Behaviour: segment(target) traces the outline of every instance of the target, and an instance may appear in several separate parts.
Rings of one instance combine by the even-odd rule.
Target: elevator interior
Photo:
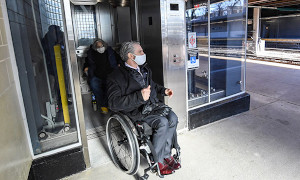
[[[87,51],[92,43],[97,39],[102,39],[119,54],[120,44],[127,41],[137,40],[137,38],[133,36],[135,29],[132,28],[132,21],[135,21],[134,10],[129,1],[124,3],[108,2],[109,1],[91,3],[76,1],[71,1],[70,7],[71,9],[72,21],[73,27],[76,57],[78,67],[79,81],[82,100],[82,104],[84,117],[84,121],[91,164],[93,166],[103,163],[109,160],[108,153],[106,152],[105,130],[107,121],[111,113],[105,114],[101,113],[101,109],[92,103],[92,93],[88,83],[88,78],[82,69],[87,57]]]
[[[98,38],[103,40],[117,52],[119,52],[120,44],[126,41],[131,41],[132,39],[131,17],[129,4],[114,4],[107,2],[102,2],[91,5],[83,5],[87,3],[75,2],[75,0],[71,6],[71,10],[73,22],[75,42],[77,59],[80,82],[84,112],[84,117],[88,140],[100,136],[104,135],[106,122],[111,113],[102,114],[100,108],[95,109],[93,108],[91,91],[89,87],[87,77],[83,71],[83,65],[87,57],[86,52],[90,47],[91,44]]]

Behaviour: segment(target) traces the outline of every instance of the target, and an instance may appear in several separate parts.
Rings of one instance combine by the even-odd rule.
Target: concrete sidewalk
[[[287,180],[300,179],[300,175],[299,171],[300,167],[300,94],[300,70],[252,63],[247,63],[247,92],[251,94],[251,106],[250,111],[227,118],[194,130],[182,133],[178,136],[182,151],[182,168],[172,175],[166,176],[164,179],[222,180],[227,179],[232,179],[243,180],[247,179],[256,180],[260,179],[267,180]],[[103,179],[107,180],[111,179],[115,180],[134,179],[143,174],[143,169],[147,166],[143,162],[137,176],[130,176],[117,169],[111,162],[104,165],[92,168],[78,174],[65,178],[70,180],[85,179]],[[149,180],[154,179],[160,179],[155,174],[149,173]]]

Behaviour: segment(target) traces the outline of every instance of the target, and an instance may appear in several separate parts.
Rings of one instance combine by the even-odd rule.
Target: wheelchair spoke
[[[135,134],[132,134],[130,127],[121,119],[117,118],[113,118],[108,122],[107,127],[107,138],[110,148],[110,152],[114,162],[118,167],[125,171],[129,174],[137,170],[136,167],[138,165],[136,161],[137,161],[137,157],[135,157],[136,147],[134,143],[133,137],[131,137]]]
[[[117,139],[114,135],[114,133],[112,136],[117,143],[118,140]]]
[[[120,148],[118,152],[118,153],[120,156],[120,158],[119,158],[123,166],[127,169],[129,168],[132,163],[132,155],[131,157],[130,153],[128,149],[128,145],[130,144],[125,143],[127,144],[123,144],[118,148]]]

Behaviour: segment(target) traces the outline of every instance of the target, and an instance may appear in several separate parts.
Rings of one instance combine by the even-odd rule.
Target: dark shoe
[[[174,169],[167,164],[163,163],[165,164],[159,163],[158,163],[160,171],[160,174],[163,175],[167,175],[175,173]]]
[[[177,170],[181,168],[181,164],[174,159],[172,155],[170,158],[165,158],[165,160],[166,164],[167,164],[175,170]]]

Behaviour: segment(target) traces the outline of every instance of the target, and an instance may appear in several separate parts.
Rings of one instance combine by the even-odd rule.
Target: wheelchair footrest
[[[147,172],[150,171],[153,173],[155,173],[155,171],[160,178],[164,178],[164,175],[161,175],[159,169],[158,163],[154,163],[154,164],[144,170],[144,175],[140,177],[141,180],[148,179],[149,175],[148,176]]]

